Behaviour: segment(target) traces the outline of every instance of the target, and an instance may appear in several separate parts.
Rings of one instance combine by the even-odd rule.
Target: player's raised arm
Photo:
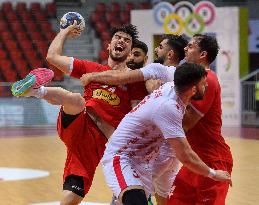
[[[79,23],[79,19],[75,18],[74,18],[73,22],[71,22],[67,21],[66,16],[67,15],[75,13],[76,12],[69,12],[62,17],[61,22],[61,27],[60,31],[54,39],[50,45],[46,58],[47,61],[51,64],[55,66],[60,70],[65,73],[68,74],[70,73],[70,65],[72,61],[72,58],[67,56],[62,55],[63,46],[65,41],[66,37],[74,38],[80,35],[84,28],[84,21],[82,17],[81,21],[83,22]],[[62,21],[66,21],[64,26],[63,24],[62,26]],[[82,16],[79,14],[78,14],[78,15]]]

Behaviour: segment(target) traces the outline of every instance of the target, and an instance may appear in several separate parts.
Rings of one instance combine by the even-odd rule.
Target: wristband
[[[210,178],[214,178],[216,175],[216,171],[213,169],[209,168],[209,172],[208,177]]]

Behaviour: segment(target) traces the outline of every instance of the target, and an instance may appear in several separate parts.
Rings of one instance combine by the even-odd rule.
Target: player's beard
[[[144,65],[144,61],[137,63],[133,61],[128,61],[126,64],[128,68],[132,69],[133,70],[142,68]]]
[[[153,63],[159,63],[163,65],[165,60],[165,58],[163,57],[159,57],[153,61],[155,62]]]
[[[204,95],[205,94],[200,93],[202,92],[197,91],[196,94],[191,97],[192,100],[202,100]]]
[[[126,60],[127,56],[128,55],[122,56],[117,57],[112,54],[112,50],[111,52],[110,50],[109,55],[113,61],[122,62]]]

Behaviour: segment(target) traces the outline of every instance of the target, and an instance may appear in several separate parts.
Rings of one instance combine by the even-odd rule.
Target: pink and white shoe
[[[31,88],[33,89],[37,89],[47,84],[52,80],[54,76],[54,72],[52,70],[45,68],[39,68],[32,70],[25,78],[19,81],[15,82],[12,86],[11,90],[13,95],[16,96],[24,96],[28,93]]]

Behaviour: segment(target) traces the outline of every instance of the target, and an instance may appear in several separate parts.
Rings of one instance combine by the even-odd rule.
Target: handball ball
[[[67,28],[68,26],[73,25],[74,21],[75,19],[77,23],[77,28],[81,30],[82,31],[84,30],[85,26],[85,21],[84,19],[79,13],[75,12],[69,12],[65,14],[64,14],[60,21],[60,27],[63,29]]]

